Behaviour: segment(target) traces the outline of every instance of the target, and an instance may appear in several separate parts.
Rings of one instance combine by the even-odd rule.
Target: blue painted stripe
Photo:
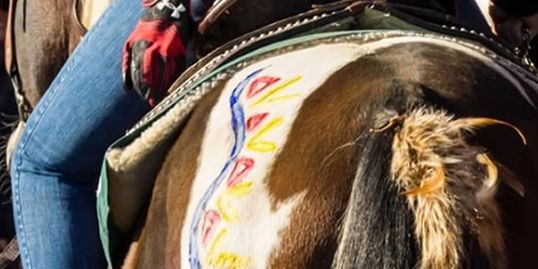
[[[246,138],[245,121],[244,110],[239,101],[241,95],[246,87],[252,79],[265,68],[261,68],[251,73],[234,88],[230,97],[229,102],[231,113],[231,124],[234,134],[234,144],[229,154],[229,158],[217,177],[205,192],[203,197],[199,202],[194,213],[194,217],[191,225],[189,239],[189,262],[192,269],[201,269],[201,266],[198,249],[198,239],[199,228],[202,216],[205,211],[209,201],[225,178],[232,165],[236,160],[241,150],[244,146]]]

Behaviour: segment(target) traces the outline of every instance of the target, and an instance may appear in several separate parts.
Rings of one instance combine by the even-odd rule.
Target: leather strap
[[[71,10],[72,16],[71,16],[75,26],[82,35],[84,35],[88,30],[80,18],[83,6],[78,6],[82,3],[81,2],[80,0],[73,0]]]
[[[203,20],[199,23],[198,30],[202,35],[206,34],[207,30],[214,24],[221,15],[233,5],[238,1],[236,0],[217,0],[211,7],[208,11]]]
[[[20,117],[22,121],[26,121],[33,109],[30,103],[26,98],[23,93],[21,87],[21,81],[17,65],[15,49],[14,33],[15,7],[17,3],[16,0],[10,0],[8,12],[8,19],[6,27],[5,50],[5,67],[8,74],[10,76],[13,87],[17,105],[19,117]]]

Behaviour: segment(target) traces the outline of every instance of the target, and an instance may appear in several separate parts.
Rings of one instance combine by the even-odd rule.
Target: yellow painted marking
[[[280,126],[284,121],[283,117],[277,117],[269,122],[269,123],[259,130],[253,137],[248,140],[247,145],[247,149],[258,152],[265,153],[274,151],[277,147],[276,143],[272,142],[264,141],[261,139],[265,134],[274,129]]]
[[[259,99],[254,103],[250,107],[254,107],[262,103],[271,98],[277,98],[273,96],[282,91],[288,87],[296,83],[302,79],[302,75],[301,77],[300,75],[295,77],[290,80],[284,82],[268,92]]]
[[[208,250],[208,258],[214,256],[214,254],[217,248],[222,245],[222,242],[224,238],[227,234],[227,230],[228,229],[224,228],[220,230],[215,237],[215,238],[210,247]]]
[[[252,188],[253,182],[244,182],[237,184],[232,187],[228,188],[226,192],[225,191],[225,195],[234,198],[238,198],[252,192]]]
[[[290,99],[296,98],[301,96],[301,94],[299,93],[295,94],[293,94],[280,96],[274,97],[267,100],[270,103],[277,103],[289,100]]]
[[[239,214],[231,205],[229,200],[225,195],[221,195],[217,200],[216,203],[217,209],[221,214],[222,219],[225,221],[230,223],[235,222],[240,218]]]
[[[211,267],[219,268],[236,269],[243,269],[252,267],[252,262],[251,258],[247,257],[241,257],[237,255],[230,252],[220,252],[216,253],[218,248],[222,247],[223,241],[227,234],[228,233],[226,228],[219,231],[209,249],[207,253],[206,263]]]
[[[239,220],[240,216],[237,210],[233,206],[231,202],[234,198],[235,199],[239,198],[252,192],[252,182],[243,182],[227,189],[216,201],[217,209],[221,215],[222,219],[227,222],[235,222]]]
[[[209,265],[216,268],[235,269],[244,269],[252,267],[252,259],[248,257],[241,257],[238,255],[228,252],[222,252],[209,259]]]

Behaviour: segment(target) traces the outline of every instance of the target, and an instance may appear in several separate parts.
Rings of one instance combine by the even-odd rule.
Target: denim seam
[[[30,252],[28,246],[26,242],[26,236],[24,228],[22,213],[21,201],[20,194],[20,165],[22,162],[22,158],[20,155],[16,155],[17,161],[19,165],[14,166],[15,174],[12,178],[12,189],[14,196],[14,208],[16,208],[15,216],[18,220],[18,229],[17,236],[21,251],[25,255],[21,255],[21,261],[24,256],[24,260],[29,267],[28,269],[32,269],[33,267],[30,257]]]

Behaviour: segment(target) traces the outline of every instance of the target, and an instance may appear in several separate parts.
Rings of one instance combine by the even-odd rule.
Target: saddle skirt
[[[102,241],[108,261],[115,265],[121,263],[125,254],[118,246],[123,245],[128,238],[147,199],[150,195],[153,182],[170,146],[174,141],[197,102],[213,89],[215,84],[232,79],[237,72],[245,72],[262,61],[266,65],[271,65],[272,60],[299,53],[307,60],[310,55],[305,51],[318,52],[339,44],[350,44],[356,51],[342,61],[372,53],[381,48],[408,42],[418,42],[431,43],[462,51],[468,55],[479,59],[518,86],[519,94],[534,108],[538,108],[538,82],[531,70],[524,66],[516,56],[484,35],[480,35],[460,28],[445,26],[440,26],[417,19],[400,11],[390,9],[385,5],[369,4],[351,5],[347,3],[332,6],[325,10],[320,9],[285,20],[233,41],[207,56],[181,76],[173,86],[174,92],[149,113],[123,137],[113,144],[107,152],[98,189],[98,214]],[[443,33],[437,33],[434,29],[441,29]]]

